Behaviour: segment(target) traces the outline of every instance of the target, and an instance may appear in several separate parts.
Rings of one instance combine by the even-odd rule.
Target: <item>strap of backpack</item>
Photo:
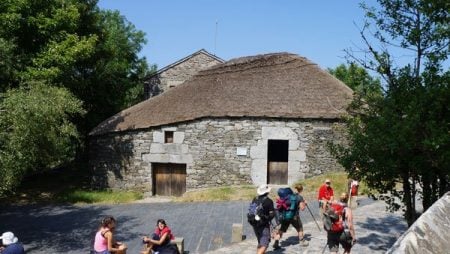
[[[295,195],[296,194],[291,194],[289,197],[290,205],[289,210],[293,211],[296,210],[297,204],[297,199]]]

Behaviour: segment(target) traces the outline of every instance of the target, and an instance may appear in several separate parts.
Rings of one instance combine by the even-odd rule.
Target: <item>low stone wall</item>
[[[450,247],[450,242],[448,237],[448,233],[450,226],[450,218],[449,214],[450,210],[450,192],[447,192],[444,196],[437,201],[423,214],[415,222],[396,242],[386,253],[391,254],[397,253],[401,254],[420,253],[428,253],[432,254],[439,253],[449,253]]]
[[[267,154],[268,140],[289,140],[288,161],[288,184],[292,184],[297,180],[342,168],[328,151],[327,143],[331,141],[338,141],[342,139],[342,124],[329,121],[305,121],[293,119],[241,118],[207,118],[178,124],[137,131],[95,136],[91,138],[90,147],[90,163],[94,173],[94,185],[100,187],[106,187],[118,189],[142,189],[150,192],[152,183],[152,163],[163,163],[186,164],[186,186],[187,190],[207,187],[252,184],[258,185],[267,182]],[[173,143],[164,143],[164,131],[173,132]]]

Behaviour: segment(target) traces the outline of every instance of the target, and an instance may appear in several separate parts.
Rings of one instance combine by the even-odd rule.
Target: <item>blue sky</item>
[[[141,53],[150,64],[157,64],[159,69],[203,48],[212,53],[226,60],[238,57],[275,52],[291,52],[308,58],[323,68],[334,67],[346,61],[344,49],[362,45],[357,26],[362,26],[364,19],[364,12],[359,6],[360,1],[352,0],[337,1],[314,0],[310,1],[302,0],[193,0],[99,0],[99,6],[103,9],[110,9],[117,10],[139,29],[145,32],[147,41]],[[365,1],[369,5],[375,5],[375,0]]]

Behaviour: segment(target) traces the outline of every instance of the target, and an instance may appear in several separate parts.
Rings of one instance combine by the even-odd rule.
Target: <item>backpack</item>
[[[323,214],[323,221],[324,229],[328,232],[342,232],[345,228],[344,224],[345,216],[345,205],[338,203],[332,203],[328,208]]]
[[[255,197],[251,203],[250,203],[247,215],[247,219],[249,224],[255,227],[262,226],[266,225],[266,220],[264,214],[263,204],[267,196],[263,197],[265,198],[261,198]]]
[[[284,221],[293,219],[296,214],[296,212],[298,208],[298,202],[296,194],[294,194],[290,188],[281,188],[278,190],[278,194],[279,198],[277,198],[276,202],[277,206],[277,210],[279,211],[281,221]]]

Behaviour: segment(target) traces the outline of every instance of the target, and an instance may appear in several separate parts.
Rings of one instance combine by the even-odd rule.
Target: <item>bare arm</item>
[[[109,231],[105,233],[104,236],[107,240],[108,251],[116,251],[119,249],[115,248],[114,247],[114,241],[112,233]]]
[[[126,248],[126,247],[124,244],[120,243],[114,241],[113,234],[110,232],[112,231],[109,231],[105,233],[104,236],[107,240],[108,251],[114,252],[122,250]]]

